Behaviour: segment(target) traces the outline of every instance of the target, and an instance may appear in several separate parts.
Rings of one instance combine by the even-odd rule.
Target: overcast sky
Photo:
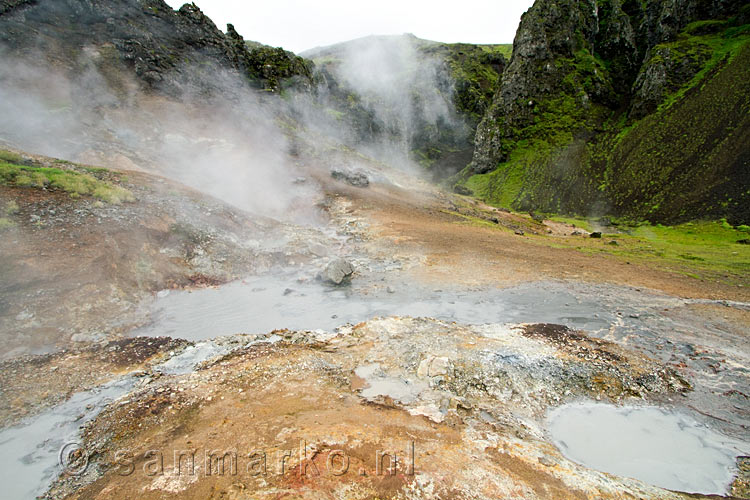
[[[530,7],[534,0],[463,0],[439,3],[434,0],[380,0],[365,2],[354,0],[195,0],[196,4],[224,31],[228,22],[234,24],[238,32],[245,38],[296,52],[374,34],[395,34],[412,33],[421,38],[445,42],[493,43],[512,43],[522,13]],[[185,0],[166,0],[172,7],[179,8]]]

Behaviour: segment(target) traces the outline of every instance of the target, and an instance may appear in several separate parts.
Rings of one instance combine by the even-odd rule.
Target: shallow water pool
[[[730,485],[737,456],[742,455],[741,444],[720,434],[685,414],[654,407],[618,406],[593,403],[579,403],[559,407],[550,413],[547,420],[547,428],[553,442],[568,459],[590,468],[624,477],[634,478],[659,487],[683,492],[725,495]]]

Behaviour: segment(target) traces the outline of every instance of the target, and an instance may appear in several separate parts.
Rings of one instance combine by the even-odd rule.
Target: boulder
[[[336,285],[340,285],[353,274],[354,270],[353,265],[347,260],[339,258],[330,262],[319,276],[322,280]]]
[[[334,179],[345,182],[355,187],[365,188],[369,186],[370,182],[369,178],[366,173],[360,170],[335,168],[331,170],[331,175]]]

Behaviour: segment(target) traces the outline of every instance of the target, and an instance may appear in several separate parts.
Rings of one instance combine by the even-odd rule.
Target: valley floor
[[[738,454],[750,452],[742,440],[750,424],[747,335],[750,330],[750,247],[738,244],[721,247],[727,258],[713,265],[705,260],[644,256],[645,240],[607,229],[600,240],[570,223],[505,212],[443,191],[403,173],[383,169],[367,189],[331,180],[327,165],[300,165],[300,175],[321,188],[321,225],[305,228],[254,217],[166,181],[133,172],[109,181],[133,192],[137,201],[116,205],[67,198],[63,193],[0,185],[1,202],[15,201],[2,237],[2,332],[6,346],[0,372],[0,450],[4,450],[0,478],[21,498],[45,493],[50,498],[430,498],[695,498],[691,496],[577,465],[552,444],[544,426],[549,409],[588,400],[624,405],[657,405],[692,416],[737,441]],[[190,341],[130,337],[135,326],[157,337],[162,318],[155,313],[167,297],[185,297],[236,279],[286,269],[289,285],[277,302],[300,300],[315,288],[314,275],[334,255],[349,258],[357,270],[348,289],[320,288],[323,297],[343,297],[341,318],[347,317],[346,301],[378,300],[371,314],[335,329],[297,328],[218,338],[210,331]],[[472,326],[441,319],[390,317],[389,311],[449,291],[453,300],[482,298],[481,309],[504,299],[502,288],[538,301],[538,320]],[[543,323],[543,309],[555,307],[575,325],[602,324],[601,328],[581,332]],[[58,477],[57,455],[66,438],[84,443],[67,472]],[[195,450],[196,474],[175,474],[172,463],[183,450]],[[748,499],[746,462],[740,462],[732,493]],[[228,473],[211,473],[211,451],[229,452]],[[399,464],[385,474],[375,459],[379,450],[399,455]],[[13,455],[24,451],[24,439],[41,441],[34,456],[19,466]],[[582,303],[584,319],[564,310]],[[431,307],[438,313],[450,303],[438,300]],[[84,473],[69,473],[85,461]]]

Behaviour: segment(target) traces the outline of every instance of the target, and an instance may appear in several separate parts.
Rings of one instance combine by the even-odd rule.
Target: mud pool
[[[672,490],[694,493],[725,495],[732,480],[736,457],[749,450],[741,448],[742,444],[718,433],[685,414],[654,407],[619,407],[605,404],[581,403],[556,408],[548,417],[548,430],[552,440],[566,457],[578,463],[603,472],[641,480],[647,483]]]
[[[333,331],[343,324],[355,324],[376,317],[398,316],[427,317],[467,324],[490,324],[551,323],[564,325],[636,350],[665,363],[685,366],[695,389],[680,403],[713,419],[712,424],[732,437],[744,439],[750,430],[750,414],[743,396],[750,382],[750,354],[736,346],[745,345],[746,339],[718,325],[707,322],[690,309],[691,304],[707,302],[677,298],[628,287],[564,281],[539,281],[503,289],[469,288],[434,289],[377,274],[367,277],[356,277],[350,286],[334,287],[290,273],[279,272],[272,275],[250,278],[218,287],[193,291],[161,292],[157,298],[145,305],[149,319],[146,325],[130,333],[136,336],[167,336],[197,341],[241,333],[264,334],[276,329]],[[718,304],[722,307],[748,306],[744,304]]]
[[[746,403],[725,395],[748,386],[747,353],[737,347],[743,341],[690,313],[690,301],[629,288],[558,281],[536,282],[505,289],[430,289],[412,284],[363,279],[345,287],[334,287],[292,275],[276,274],[194,291],[163,292],[145,306],[149,322],[130,333],[135,336],[170,336],[195,342],[154,368],[167,376],[191,373],[200,362],[231,350],[230,343],[210,339],[242,333],[259,335],[249,343],[279,341],[279,336],[267,334],[275,329],[333,332],[342,325],[358,323],[379,316],[429,317],[468,324],[559,323],[626,346],[666,363],[686,365],[694,389],[681,399],[663,403],[673,411],[651,407],[618,407],[594,403],[567,405],[550,412],[547,421],[548,437],[568,459],[593,469],[640,480],[659,487],[706,494],[725,494],[733,475],[736,456],[750,451],[748,444],[742,442],[750,424]],[[115,399],[123,397],[135,388],[138,378],[127,376],[99,388],[74,395],[68,401],[0,433],[0,478],[8,487],[9,498],[28,498],[43,493],[60,472],[58,458],[61,445],[78,440],[81,427]],[[354,373],[369,383],[361,395],[366,398],[387,395],[406,404],[427,387],[408,383],[400,378],[387,376],[377,363],[363,364]]]
[[[151,307],[149,325],[134,331],[132,335],[169,336],[193,341],[240,333],[264,333],[277,329],[308,330],[332,330],[343,324],[356,323],[380,316],[430,317],[469,324],[542,322],[560,324],[591,331],[607,328],[617,317],[616,312],[602,302],[601,294],[582,292],[558,282],[548,282],[496,290],[470,289],[426,289],[402,284],[400,288],[374,287],[334,287],[312,281],[299,283],[292,277],[270,276],[249,279],[215,288],[208,288],[195,291],[163,292]]]
[[[82,425],[92,420],[108,405],[114,400],[130,392],[135,385],[136,377],[127,376],[95,389],[75,394],[65,402],[34,417],[17,426],[11,427],[0,431],[0,482],[3,486],[2,498],[14,499],[33,498],[43,494],[62,471],[60,455],[62,450],[66,449],[71,452],[79,447],[79,430]]]

